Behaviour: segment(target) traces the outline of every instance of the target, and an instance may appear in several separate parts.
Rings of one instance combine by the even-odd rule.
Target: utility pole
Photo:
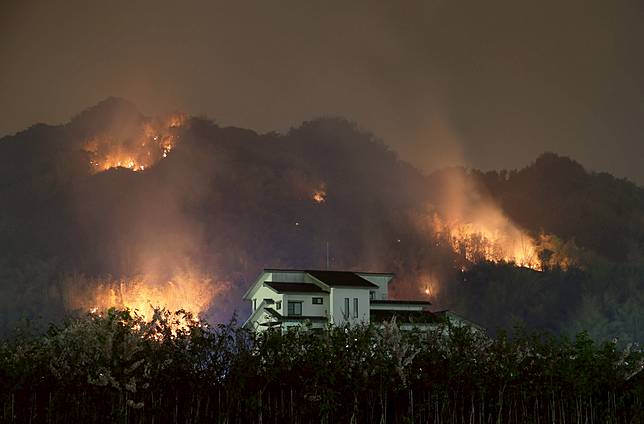
[[[326,245],[326,270],[329,270],[329,243],[327,240]]]

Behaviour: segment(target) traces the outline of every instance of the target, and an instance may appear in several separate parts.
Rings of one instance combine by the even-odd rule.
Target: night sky
[[[0,8],[0,136],[15,133],[37,122],[60,123],[110,95],[131,99],[146,115],[177,110],[213,118],[219,123],[264,131],[283,131],[306,120],[325,115],[342,115],[372,131],[405,158],[426,171],[456,163],[486,169],[523,167],[545,150],[573,157],[589,168],[644,183],[644,5],[641,1],[430,1],[394,2],[332,1],[206,1],[200,2],[154,1],[2,1]]]

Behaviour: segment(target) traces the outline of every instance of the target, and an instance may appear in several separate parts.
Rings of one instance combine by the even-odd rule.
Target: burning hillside
[[[83,150],[89,154],[91,168],[94,173],[117,167],[127,168],[133,171],[143,171],[167,156],[180,139],[179,130],[186,124],[186,115],[175,113],[163,117],[151,119],[147,118],[136,124],[97,134],[88,139],[83,146]]]
[[[80,114],[68,124],[54,127],[41,124],[0,142],[1,179],[0,252],[0,301],[7,312],[0,314],[0,323],[5,330],[16,317],[42,314],[60,317],[70,309],[129,307],[148,317],[152,306],[181,309],[222,320],[230,318],[235,310],[247,314],[240,295],[263,267],[317,269],[326,267],[328,247],[329,268],[394,272],[397,276],[391,288],[391,298],[429,297],[433,302],[449,308],[465,294],[450,288],[479,261],[489,261],[524,274],[546,275],[549,267],[577,263],[566,259],[576,248],[570,236],[550,237],[557,227],[537,215],[558,209],[532,206],[524,216],[520,205],[496,202],[498,186],[509,191],[509,199],[526,192],[520,182],[499,176],[487,190],[480,175],[461,170],[424,175],[405,163],[375,137],[343,119],[318,119],[282,134],[261,134],[240,128],[220,127],[210,120],[173,115],[158,119],[143,117],[131,104],[113,99]],[[170,152],[173,157],[151,172],[97,172],[114,166],[146,171]],[[69,275],[84,275],[82,282],[61,288],[59,282]],[[549,260],[541,274],[517,267],[540,269],[540,256]],[[594,242],[601,246],[613,239],[608,236]],[[533,238],[544,229],[548,237]],[[93,172],[88,175],[88,160],[92,161]],[[590,232],[569,233],[581,238]],[[529,175],[554,175],[551,171]],[[532,224],[533,215],[543,220]],[[187,277],[176,270],[191,271]]]
[[[65,284],[65,296],[68,308],[86,311],[93,313],[102,313],[110,308],[129,309],[148,321],[152,318],[155,309],[164,309],[172,312],[182,310],[197,318],[205,318],[208,310],[220,296],[224,295],[229,288],[228,283],[218,282],[200,275],[186,273],[178,275],[171,279],[166,281],[149,276],[142,276],[125,280],[99,279],[91,279],[81,275],[77,275],[67,278]]]
[[[531,237],[517,227],[497,209],[491,207],[487,209],[474,211],[472,219],[463,221],[454,220],[448,221],[441,219],[438,215],[434,215],[433,222],[434,229],[439,237],[447,239],[454,251],[470,262],[474,263],[482,261],[501,262],[501,261],[513,263],[519,266],[537,270],[541,269],[535,242]]]
[[[536,240],[514,223],[502,210],[475,178],[473,178],[467,170],[455,168],[437,172],[435,176],[439,184],[439,190],[435,200],[436,206],[432,206],[427,217],[429,223],[426,227],[435,234],[437,238],[447,243],[459,257],[469,263],[475,263],[483,261],[512,263],[518,266],[537,270],[541,269]]]

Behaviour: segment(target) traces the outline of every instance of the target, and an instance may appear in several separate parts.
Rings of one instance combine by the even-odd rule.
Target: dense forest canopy
[[[449,308],[493,330],[518,324],[571,334],[585,328],[596,339],[644,340],[644,189],[605,173],[589,172],[572,159],[546,152],[524,169],[486,172],[460,168],[443,169],[427,176],[401,160],[384,143],[356,125],[341,118],[320,118],[283,133],[260,134],[246,129],[221,127],[211,120],[175,114],[154,118],[146,117],[127,101],[111,97],[59,126],[39,124],[0,141],[0,331],[7,333],[22,319],[58,319],[70,311],[112,306],[145,306],[156,298],[176,301],[157,306],[184,307],[212,320],[226,320],[236,310],[246,313],[240,296],[263,267],[325,268],[328,245],[330,268],[396,272],[391,297],[430,299],[436,308]]]

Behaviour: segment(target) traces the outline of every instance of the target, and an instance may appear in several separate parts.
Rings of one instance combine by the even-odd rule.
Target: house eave
[[[250,300],[252,299],[252,295],[258,288],[261,281],[263,284],[263,280],[268,272],[265,270],[263,270],[256,279],[254,283],[250,286],[244,294],[242,298],[245,300]]]

